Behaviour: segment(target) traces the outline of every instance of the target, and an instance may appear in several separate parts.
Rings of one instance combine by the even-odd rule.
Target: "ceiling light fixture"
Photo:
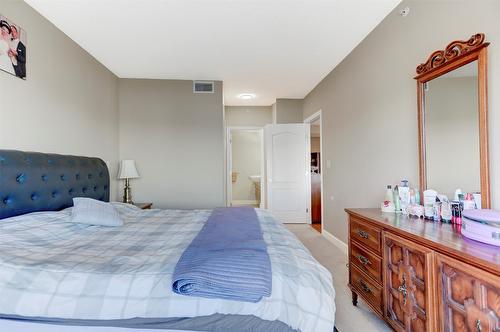
[[[238,98],[246,100],[250,100],[255,98],[256,97],[255,94],[247,93],[242,94],[238,95]]]

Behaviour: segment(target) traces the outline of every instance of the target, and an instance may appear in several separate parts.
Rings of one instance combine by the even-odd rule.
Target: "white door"
[[[310,197],[308,187],[310,180],[309,174],[310,168],[308,161],[310,158],[309,133],[310,129],[310,124],[278,124],[276,125],[267,125],[265,128],[266,153],[267,201],[267,208],[281,221],[287,223],[309,223],[310,219],[309,215]]]

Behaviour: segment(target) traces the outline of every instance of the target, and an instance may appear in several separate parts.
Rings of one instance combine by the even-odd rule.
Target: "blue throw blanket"
[[[249,302],[257,302],[264,296],[270,296],[272,285],[271,265],[267,250],[267,246],[263,238],[259,221],[255,209],[248,207],[240,207],[236,208],[215,208],[203,228],[184,252],[176,265],[173,277],[173,291],[179,294],[211,298],[218,298]]]

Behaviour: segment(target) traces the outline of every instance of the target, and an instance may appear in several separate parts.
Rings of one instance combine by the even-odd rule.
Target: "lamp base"
[[[125,183],[123,199],[123,203],[132,204],[133,204],[131,193],[130,183],[128,177],[126,180],[125,178]]]

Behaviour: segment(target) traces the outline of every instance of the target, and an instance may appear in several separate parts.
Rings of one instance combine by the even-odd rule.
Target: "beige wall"
[[[299,123],[303,123],[303,99],[277,99],[275,104],[276,110],[275,108],[276,114],[276,124]]]
[[[232,201],[239,200],[256,200],[254,183],[250,180],[249,176],[256,175],[261,175],[261,168],[262,146],[261,135],[258,131],[236,130],[232,130],[232,166],[233,172],[238,172],[237,181],[232,184]]]
[[[141,179],[132,180],[132,193],[135,201],[152,201],[157,208],[199,208],[224,206],[224,152],[222,82],[216,82],[214,94],[193,94],[192,81],[164,80],[119,79],[120,122],[120,159],[135,159]]]
[[[272,124],[273,119],[272,116],[272,106],[225,106],[225,116],[226,126],[230,127],[233,126],[250,126],[263,127],[267,124]]]
[[[116,199],[116,183],[114,179],[118,163],[118,113],[117,78],[108,70],[64,34],[22,1],[0,0],[0,12],[27,31],[27,81],[22,80],[4,72],[0,72],[0,149],[14,149],[100,157],[107,162],[112,176],[111,187],[111,199]]]
[[[347,241],[347,221],[344,207],[377,207],[383,199],[385,185],[407,177],[413,185],[418,182],[418,163],[417,140],[415,68],[435,50],[444,48],[452,40],[467,38],[476,32],[484,32],[491,43],[489,50],[489,103],[491,184],[494,208],[500,209],[500,171],[500,49],[500,25],[498,21],[500,1],[404,1],[340,64],[304,99],[304,119],[321,108],[323,119],[323,161],[331,160],[331,169],[324,169],[324,209],[326,230],[343,241]],[[399,15],[399,9],[410,6],[410,14],[404,18]]]
[[[310,141],[311,145],[311,153],[321,152],[320,143],[320,137],[311,137]]]
[[[425,93],[426,98],[425,117],[426,145],[427,179],[428,187],[436,190],[452,199],[457,188],[465,192],[480,191],[479,127],[477,88],[477,81],[477,77],[440,77],[429,82],[428,89]]]

